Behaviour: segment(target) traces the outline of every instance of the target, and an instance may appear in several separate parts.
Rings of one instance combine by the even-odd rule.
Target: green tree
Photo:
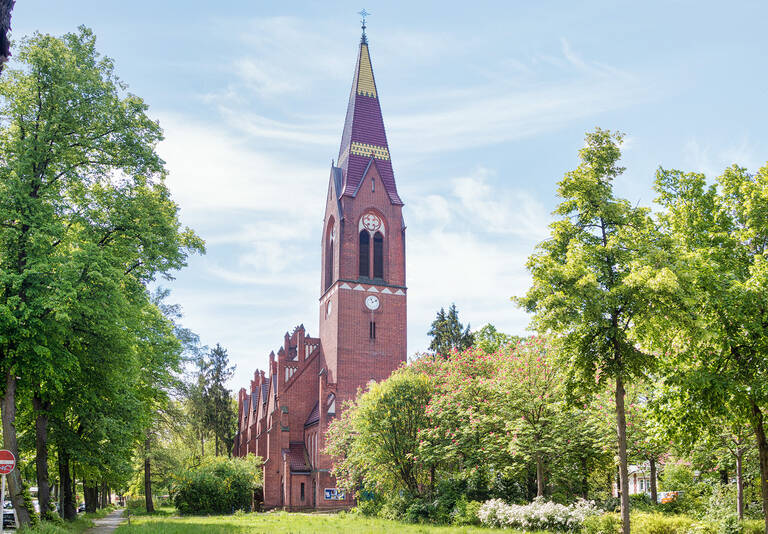
[[[570,394],[586,394],[600,390],[613,382],[620,471],[622,523],[625,534],[630,532],[626,433],[625,384],[642,377],[655,365],[655,356],[639,349],[632,335],[648,314],[658,313],[660,295],[670,291],[675,284],[674,274],[665,269],[651,269],[660,259],[657,233],[647,209],[634,207],[627,201],[613,196],[613,180],[625,170],[619,166],[621,134],[598,129],[586,135],[586,146],[579,151],[581,162],[577,169],[567,173],[558,186],[558,195],[563,199],[554,213],[562,217],[550,225],[551,238],[541,243],[527,263],[533,277],[532,289],[516,301],[534,315],[533,322],[538,331],[554,337],[565,368]]]
[[[209,352],[205,365],[205,388],[204,392],[207,409],[207,423],[214,436],[215,444],[215,455],[220,456],[222,446],[230,452],[233,444],[233,438],[237,423],[237,415],[236,410],[233,406],[231,390],[226,388],[226,383],[234,374],[235,366],[230,366],[227,352],[219,343]]]
[[[437,354],[447,358],[453,350],[457,351],[461,351],[472,346],[474,340],[469,323],[465,328],[459,320],[458,313],[455,304],[452,304],[447,313],[441,308],[431,326],[428,335],[432,337],[429,348]]]
[[[112,305],[115,296],[124,295],[117,303],[139,298],[145,284],[184,265],[188,253],[204,249],[201,241],[190,230],[181,228],[176,208],[163,181],[165,171],[154,147],[162,137],[160,127],[146,115],[146,106],[140,98],[125,92],[125,86],[114,74],[112,61],[97,54],[93,33],[84,28],[60,38],[37,34],[22,42],[16,57],[19,67],[7,71],[0,83],[0,306],[0,363],[4,379],[2,406],[3,434],[6,447],[18,453],[15,419],[17,390],[61,392],[69,372],[79,365],[77,354],[83,352],[73,344],[73,327],[102,331],[105,324],[114,325],[108,335],[119,335],[121,305]],[[9,477],[10,493],[22,524],[29,524],[29,515],[24,507],[21,479],[17,472]],[[43,436],[50,399],[40,396],[35,403],[42,418],[36,425],[39,438]],[[46,487],[46,441],[38,438],[38,475]],[[101,324],[96,328],[89,318],[89,314]]]
[[[696,419],[734,416],[749,421],[755,438],[759,458],[765,529],[768,533],[768,444],[765,427],[765,412],[768,401],[768,287],[768,264],[765,260],[768,247],[768,166],[762,167],[755,175],[738,166],[731,166],[710,186],[703,174],[659,169],[656,179],[657,199],[664,209],[660,219],[674,246],[676,261],[673,266],[681,282],[680,313],[660,318],[656,327],[658,350],[667,353],[668,366],[664,382],[667,403],[684,409],[670,418],[669,425],[691,428]]]
[[[569,434],[569,427],[575,426],[567,417],[565,406],[564,381],[546,340],[534,337],[526,339],[517,346],[511,358],[505,361],[500,370],[500,375],[506,407],[510,416],[508,426],[509,431],[513,433],[511,448],[513,452],[533,461],[536,467],[537,496],[542,497],[545,491],[545,467],[549,460],[564,449],[562,439]]]
[[[498,331],[494,325],[489,323],[484,326],[473,334],[473,343],[475,347],[480,349],[487,353],[493,353],[502,348],[511,345],[519,343],[522,338],[513,335],[509,335],[502,332]]]
[[[2,73],[3,67],[10,57],[10,42],[8,36],[8,34],[11,28],[11,13],[15,3],[15,0],[0,0],[0,73]]]
[[[418,458],[419,430],[425,427],[427,420],[425,410],[432,394],[433,389],[427,376],[407,368],[396,370],[385,382],[371,383],[367,391],[359,393],[356,399],[345,404],[342,414],[331,423],[326,439],[325,451],[336,459],[332,471],[339,485],[349,491],[354,491],[361,485],[366,489],[392,493],[403,490],[414,496],[419,496],[427,480],[428,468]]]

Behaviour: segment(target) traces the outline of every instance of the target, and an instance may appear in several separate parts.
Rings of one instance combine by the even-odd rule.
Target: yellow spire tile
[[[372,70],[368,48],[367,44],[362,43],[361,48],[358,77],[357,92],[359,94],[375,98],[377,97]]]

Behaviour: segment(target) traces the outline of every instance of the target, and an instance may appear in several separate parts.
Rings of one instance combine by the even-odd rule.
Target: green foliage
[[[606,513],[587,517],[584,521],[582,528],[584,534],[618,534],[622,531],[621,526],[621,520],[619,515],[614,513]]]
[[[418,431],[426,426],[427,417],[425,410],[433,391],[429,378],[406,367],[396,371],[384,382],[370,384],[367,391],[361,391],[355,400],[345,405],[341,415],[332,422],[327,436],[326,452],[337,458],[333,471],[339,485],[349,491],[355,491],[360,485],[376,493],[405,491],[418,496],[426,481],[428,468],[418,457]]]
[[[475,347],[487,353],[493,353],[500,349],[509,345],[515,345],[522,340],[520,337],[499,332],[493,324],[487,324],[479,330],[473,333],[474,348]]]
[[[189,470],[179,475],[174,499],[174,503],[179,513],[196,515],[217,514],[229,514],[237,510],[250,511],[252,502],[253,493],[260,484],[260,459],[250,456],[246,458],[215,458],[195,469]]]
[[[429,348],[434,353],[443,357],[448,357],[452,351],[462,351],[472,346],[474,341],[474,337],[470,330],[470,325],[463,326],[458,317],[458,312],[454,303],[452,304],[447,313],[441,308],[431,326],[428,335],[432,337]]]
[[[659,513],[646,513],[633,515],[633,525],[637,532],[643,534],[685,534],[690,527],[694,524],[694,520],[688,516],[678,515],[667,515]]]
[[[473,500],[468,501],[465,496],[462,496],[455,504],[453,511],[451,513],[451,523],[455,525],[480,525],[478,513],[482,505],[482,502]]]

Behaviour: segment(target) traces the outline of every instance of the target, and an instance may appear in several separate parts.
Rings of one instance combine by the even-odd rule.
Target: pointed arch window
[[[327,237],[326,254],[325,290],[327,290],[332,284],[334,273],[334,252],[335,230],[333,226],[333,219],[330,220],[329,229]]]
[[[377,231],[373,238],[373,277],[376,278],[383,279],[384,275],[383,260],[383,235]]]
[[[364,229],[359,233],[359,276],[368,278],[370,275],[370,233]]]

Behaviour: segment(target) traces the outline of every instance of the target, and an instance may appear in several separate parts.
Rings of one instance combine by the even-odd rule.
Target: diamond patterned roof
[[[403,205],[397,192],[375,80],[372,69],[367,42],[361,42],[346,117],[339,154],[338,163],[344,173],[343,195],[354,196],[372,157],[382,179],[383,185],[392,203]]]

